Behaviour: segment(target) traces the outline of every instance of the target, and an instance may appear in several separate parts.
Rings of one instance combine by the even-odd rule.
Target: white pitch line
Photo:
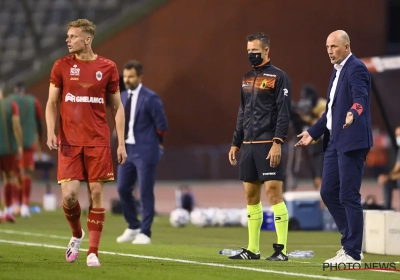
[[[44,237],[53,239],[57,239],[70,240],[70,237],[67,237],[55,235],[51,235],[36,233],[29,232],[25,232],[10,230],[1,230],[0,228],[0,233],[2,232],[4,233],[16,235],[32,236],[39,237]],[[87,239],[82,240],[85,241],[87,241]]]
[[[248,267],[237,266],[221,264],[213,263],[209,263],[194,261],[180,259],[166,258],[150,256],[132,254],[128,254],[115,252],[103,251],[99,251],[99,253],[103,254],[120,256],[138,258],[146,259],[167,261],[198,265],[227,268],[234,269],[252,271],[265,273],[285,275],[290,276],[310,278],[314,279],[337,280],[355,280],[350,278],[334,277],[329,277],[320,275],[306,274],[290,272],[264,269]],[[24,242],[8,240],[4,240],[0,239],[0,243],[5,243],[17,245],[38,247],[42,247],[56,249],[60,249],[65,250],[65,247],[58,246],[47,244],[34,243],[28,242]],[[87,249],[81,249],[81,251],[87,251]]]

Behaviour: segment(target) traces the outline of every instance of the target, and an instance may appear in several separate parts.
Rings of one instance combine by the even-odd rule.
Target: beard
[[[133,90],[134,90],[138,87],[139,83],[134,83],[136,84],[125,84],[126,89]]]

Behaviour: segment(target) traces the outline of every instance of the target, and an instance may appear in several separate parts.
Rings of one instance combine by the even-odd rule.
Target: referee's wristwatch
[[[273,142],[277,144],[284,144],[282,143],[284,142],[279,139],[273,139]]]

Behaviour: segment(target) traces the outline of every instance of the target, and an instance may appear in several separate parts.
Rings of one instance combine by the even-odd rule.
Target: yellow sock
[[[284,250],[281,252],[286,255],[287,255],[287,245],[288,225],[289,221],[288,216],[288,214],[285,202],[282,202],[272,206],[272,210],[274,214],[274,220],[277,236],[277,243],[280,244],[284,245]]]
[[[261,201],[259,204],[255,205],[247,205],[248,223],[248,231],[249,241],[247,250],[248,250],[254,253],[259,253],[260,233],[261,227],[263,219],[263,211]]]

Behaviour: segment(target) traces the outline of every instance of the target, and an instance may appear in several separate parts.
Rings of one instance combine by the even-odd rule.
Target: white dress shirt
[[[131,101],[131,110],[129,123],[128,128],[128,136],[125,142],[127,144],[135,144],[134,129],[134,125],[136,108],[138,97],[142,84],[140,83],[135,90],[129,90],[128,88],[128,99],[130,95],[133,94]]]
[[[328,130],[332,132],[332,105],[334,98],[337,86],[340,73],[343,67],[348,59],[352,54],[351,52],[340,64],[335,64],[334,67],[336,70],[336,75],[331,88],[330,93],[328,107],[328,111],[326,115],[327,121],[327,122],[326,126]]]

